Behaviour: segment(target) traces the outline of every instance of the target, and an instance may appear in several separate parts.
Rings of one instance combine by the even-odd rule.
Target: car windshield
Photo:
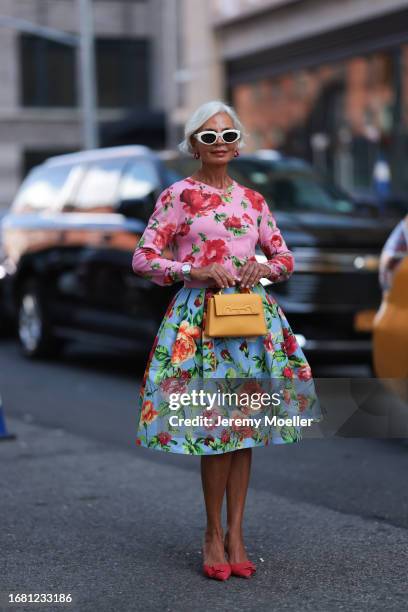
[[[302,162],[294,163],[236,160],[230,166],[236,168],[243,184],[260,192],[266,199],[271,209],[281,210],[291,212],[316,212],[334,214],[359,214],[358,205],[346,194],[314,173],[312,169]]]

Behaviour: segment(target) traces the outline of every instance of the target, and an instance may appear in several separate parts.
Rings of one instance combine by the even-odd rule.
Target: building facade
[[[28,169],[48,156],[80,149],[83,143],[82,120],[79,105],[77,52],[74,48],[22,31],[11,25],[3,26],[0,20],[0,209],[8,206]],[[167,27],[163,10],[163,0],[93,0],[93,17],[95,36],[98,106],[101,145],[137,143],[159,148],[165,146],[167,96],[165,94],[171,72],[168,66],[169,54],[164,33]],[[71,33],[79,33],[79,13],[77,0],[0,0],[0,15]]]
[[[234,0],[212,0],[212,26],[220,59],[223,65],[225,96],[236,108],[250,133],[248,149],[273,148],[309,159],[321,170],[328,173],[342,186],[356,192],[371,189],[374,168],[379,159],[385,160],[390,167],[394,190],[408,194],[408,177],[404,168],[408,145],[408,0],[402,0]]]

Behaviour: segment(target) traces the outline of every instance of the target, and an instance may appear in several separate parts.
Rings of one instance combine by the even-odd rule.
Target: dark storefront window
[[[29,107],[66,107],[75,106],[77,94],[76,87],[75,52],[71,47],[35,36],[29,35],[22,35],[20,39],[21,59],[21,89],[22,105]]]
[[[149,71],[148,44],[147,40],[101,39],[97,42],[97,70],[99,103],[99,107],[144,107],[148,105],[149,97],[149,85],[148,81]]]
[[[311,162],[319,170],[335,179],[337,183],[352,191],[367,192],[373,189],[375,169],[382,163],[388,164],[394,190],[404,192],[408,190],[408,179],[406,173],[401,171],[408,142],[408,44],[375,52],[357,55],[340,61],[335,61],[235,85],[232,91],[232,102],[251,135],[251,148],[275,148],[284,153],[301,157]]]
[[[73,107],[77,105],[78,90],[77,86],[76,51],[71,47],[30,35],[22,35],[20,39],[21,63],[21,104],[26,107]],[[147,40],[118,39],[103,39],[96,40],[96,53],[98,96],[99,107],[135,108],[147,107],[149,98],[149,46]]]

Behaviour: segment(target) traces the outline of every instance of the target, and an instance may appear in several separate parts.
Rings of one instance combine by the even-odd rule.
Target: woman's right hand
[[[192,267],[190,273],[192,279],[201,281],[212,280],[216,283],[217,286],[221,288],[224,287],[235,286],[235,280],[233,276],[227,270],[224,266],[218,263],[213,263],[209,265],[202,267]]]

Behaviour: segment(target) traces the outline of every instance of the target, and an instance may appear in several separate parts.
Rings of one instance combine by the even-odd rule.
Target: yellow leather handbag
[[[206,314],[205,329],[205,334],[210,337],[226,337],[255,336],[264,335],[268,333],[262,301],[261,295],[246,289],[244,294],[241,288],[240,293],[232,293],[222,294],[222,288],[218,292],[208,298]]]

